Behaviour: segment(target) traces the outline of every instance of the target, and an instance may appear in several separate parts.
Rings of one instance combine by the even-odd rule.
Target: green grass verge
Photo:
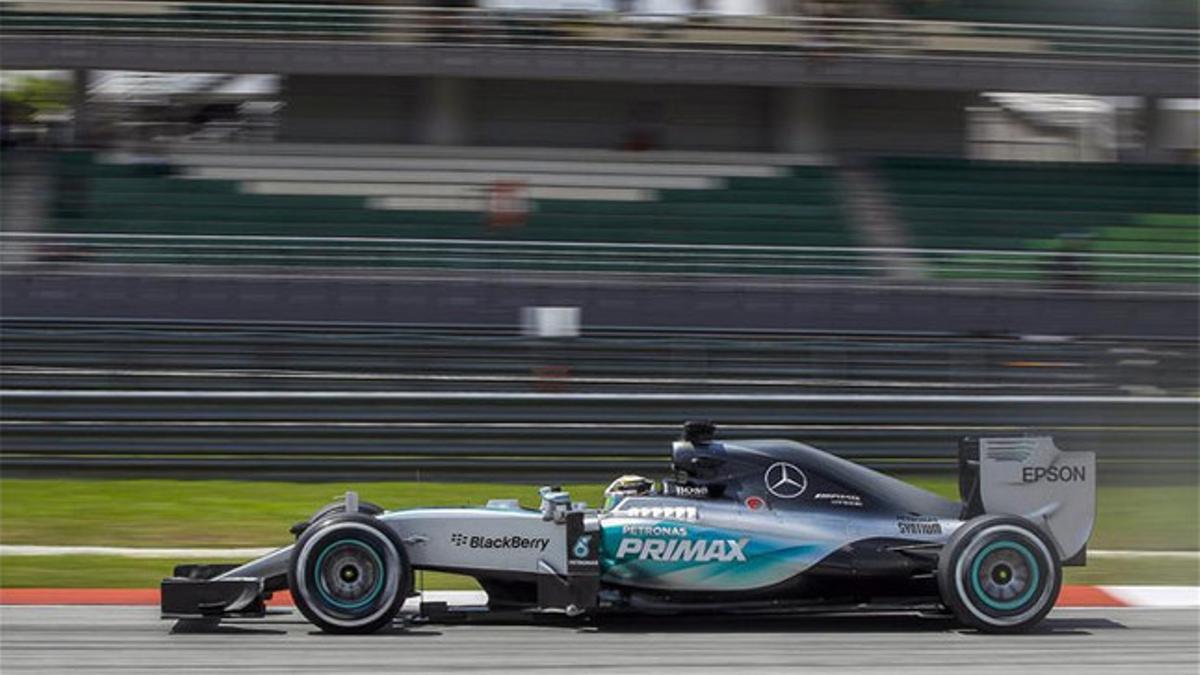
[[[489,498],[512,498],[532,507],[537,501],[535,485],[424,483],[309,483],[143,480],[0,479],[0,543],[13,544],[179,547],[274,546],[291,542],[287,528],[353,486],[363,498],[388,507],[483,505]],[[1103,486],[1099,489],[1097,526],[1091,544],[1091,549],[1200,550],[1200,524],[1196,517],[1200,495],[1196,485],[1164,486]],[[98,556],[0,557],[0,586],[153,587],[177,562]],[[1150,559],[1126,560],[1092,560],[1086,568],[1068,568],[1067,583],[1200,584],[1200,567],[1195,561]],[[957,491],[953,477],[906,477],[910,482],[953,499]],[[475,588],[473,580],[451,575],[427,574],[427,588]],[[602,485],[568,485],[576,499],[600,504]]]
[[[1141,558],[1137,559],[1097,559],[1093,557],[1089,559],[1087,566],[1064,568],[1064,581],[1068,584],[1152,585],[1184,585],[1195,586],[1200,585],[1200,560],[1187,561],[1174,559]]]
[[[271,546],[290,543],[289,527],[353,488],[363,499],[391,509],[433,506],[484,505],[488,499],[520,499],[524,505],[537,506],[536,486],[500,484],[438,483],[304,483],[229,481],[0,479],[0,542],[10,544],[83,545],[159,547],[176,546],[198,547]],[[567,486],[575,498],[597,505],[602,498],[603,485]]]

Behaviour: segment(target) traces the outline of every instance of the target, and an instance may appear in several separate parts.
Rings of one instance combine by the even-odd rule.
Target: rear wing
[[[986,513],[1020,515],[1036,523],[1058,544],[1060,559],[1066,564],[1085,564],[1086,545],[1094,527],[1096,470],[1094,453],[1064,451],[1057,448],[1051,436],[1029,437],[963,439],[959,448],[960,488],[964,504],[964,518]]]

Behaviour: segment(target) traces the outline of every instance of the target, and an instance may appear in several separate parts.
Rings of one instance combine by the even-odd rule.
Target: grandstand
[[[814,157],[747,153],[623,152],[538,149],[375,147],[365,153],[336,146],[265,145],[260,148],[232,147],[178,148],[157,159],[112,153],[70,152],[61,157],[61,176],[54,210],[56,231],[85,234],[194,235],[570,242],[574,243],[845,247],[855,244],[842,211],[831,169]],[[419,258],[399,257],[374,261],[379,264],[424,264]]]
[[[869,264],[871,240],[850,204],[860,197],[840,179],[837,168],[820,157],[764,153],[628,152],[542,148],[473,148],[381,146],[351,151],[337,145],[265,144],[242,146],[179,145],[156,157],[76,151],[62,154],[52,228],[60,234],[156,237],[135,246],[99,249],[92,262],[454,268],[729,273],[888,274],[886,264]],[[879,159],[872,168],[896,216],[895,227],[933,278],[987,280],[1196,283],[1200,229],[1196,166],[982,161],[912,157]],[[742,259],[680,266],[708,246]],[[569,245],[576,249],[523,250],[500,256],[494,244]],[[671,256],[655,259],[608,246],[666,246]],[[357,239],[390,242],[390,248],[358,256]],[[787,255],[825,256],[820,264],[779,264]],[[472,246],[468,254],[445,255],[437,244]],[[180,247],[190,237],[204,237],[203,246]],[[755,263],[764,250],[781,256]],[[285,242],[305,241],[299,250]],[[247,240],[261,243],[247,251]]]
[[[935,266],[935,271],[943,276],[1039,279],[1056,277],[1056,258],[1007,256],[1005,264],[982,268],[962,262],[983,262],[988,251],[1058,252],[1080,254],[1145,254],[1186,261],[1167,270],[1148,265],[1130,270],[1119,257],[1101,258],[1102,265],[1096,269],[1097,280],[1197,282],[1197,250],[1200,243],[1200,206],[1196,195],[1200,177],[1196,165],[1158,165],[1026,162],[984,162],[959,159],[895,158],[880,160],[879,169],[915,245],[924,249],[946,249],[955,253],[935,257],[938,262],[957,261],[957,267]]]
[[[333,4],[145,1],[16,0],[0,3],[1,56],[25,68],[73,68],[74,147],[57,155],[55,187],[40,231],[5,232],[33,262],[335,268],[342,271],[439,270],[804,276],[909,282],[1142,282],[1194,286],[1197,279],[1197,171],[1195,165],[987,162],[967,160],[982,99],[1070,92],[1072,100],[1097,101],[1093,135],[1086,138],[1074,120],[1049,130],[1022,110],[1007,111],[1006,138],[984,138],[989,147],[1026,142],[1035,157],[1049,135],[1075,160],[1084,144],[1103,149],[1088,158],[1188,161],[1196,155],[1193,115],[1164,115],[1173,97],[1195,96],[1196,4],[1172,0],[1037,3],[1027,0],[831,2],[802,7],[744,3],[584,3],[571,8],[486,1],[453,7],[382,3]],[[281,143],[204,144],[205,102],[219,83],[240,73],[260,73],[272,83],[255,100],[276,109],[261,135]],[[101,102],[89,72],[131,64],[164,73],[212,67],[177,97],[145,91],[136,115]]]

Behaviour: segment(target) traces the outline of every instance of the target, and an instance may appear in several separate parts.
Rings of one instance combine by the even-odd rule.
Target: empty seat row
[[[114,153],[62,153],[53,213],[58,230],[78,234],[166,235],[220,237],[214,246],[236,243],[236,238],[310,240],[366,237],[391,241],[420,240],[575,243],[585,246],[616,244],[807,247],[853,247],[856,243],[845,223],[837,185],[828,166],[778,163],[778,158],[716,155],[692,156],[666,152],[658,163],[651,153],[595,157],[563,151],[520,151],[507,158],[495,151],[480,151],[480,157],[416,151],[411,155],[350,157],[327,148],[308,156],[289,145],[276,155],[261,147],[246,153],[179,151],[156,156]],[[395,264],[416,265],[420,256],[396,256]],[[203,260],[210,263],[215,251],[209,246]],[[760,272],[778,271],[768,264]]]
[[[995,162],[919,158],[898,158],[879,161],[878,170],[914,246],[925,249],[933,274],[946,277],[1048,279],[1068,269],[1070,273],[1113,281],[1192,283],[1198,278],[1196,258],[1200,244],[1200,177],[1195,166],[1073,163]]]

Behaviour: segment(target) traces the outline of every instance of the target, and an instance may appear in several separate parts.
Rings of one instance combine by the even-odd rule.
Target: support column
[[[75,145],[85,145],[90,140],[93,129],[92,109],[88,96],[88,91],[90,80],[90,71],[83,69],[73,70],[71,107],[73,112],[73,119],[71,139]]]
[[[776,152],[791,153],[828,153],[832,148],[829,121],[829,98],[827,89],[812,88],[782,87],[772,90],[771,106],[772,147]]]
[[[1143,98],[1143,106],[1141,112],[1142,121],[1143,143],[1142,162],[1164,162],[1166,153],[1164,147],[1165,133],[1160,106],[1161,99],[1157,97],[1150,96]]]
[[[471,142],[469,125],[470,81],[462,78],[435,77],[425,80],[421,89],[421,118],[418,142],[431,145],[467,145]]]

